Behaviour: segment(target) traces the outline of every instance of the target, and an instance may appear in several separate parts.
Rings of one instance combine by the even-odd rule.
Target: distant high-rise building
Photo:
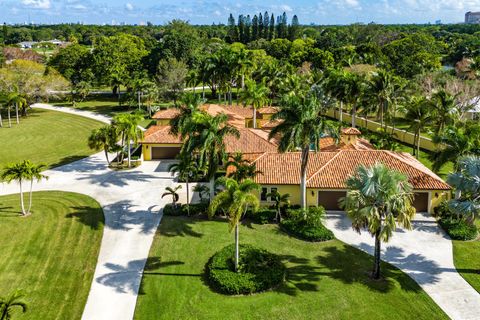
[[[465,14],[465,23],[470,24],[479,24],[480,22],[480,12],[470,12],[470,11]]]

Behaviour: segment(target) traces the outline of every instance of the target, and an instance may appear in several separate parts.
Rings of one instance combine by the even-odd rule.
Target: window
[[[266,188],[262,188],[261,195],[261,201],[267,201],[267,197],[268,189]]]

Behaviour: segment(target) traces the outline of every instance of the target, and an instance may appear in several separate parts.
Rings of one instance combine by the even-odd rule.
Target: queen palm
[[[279,112],[272,117],[273,120],[282,120],[269,134],[269,140],[280,135],[280,140],[278,148],[280,152],[301,151],[300,178],[301,203],[303,208],[306,208],[306,177],[309,155],[312,147],[317,152],[320,139],[326,132],[333,136],[337,136],[337,130],[331,121],[327,120],[325,113],[328,106],[323,104],[316,98],[310,94],[305,97],[293,96],[287,97],[282,101]]]
[[[88,139],[88,144],[89,148],[99,151],[103,149],[106,157],[107,164],[110,164],[108,153],[113,151],[115,149],[118,139],[118,133],[115,127],[111,125],[107,125],[97,129],[93,130],[91,134]]]
[[[177,186],[173,188],[171,187],[166,187],[165,190],[166,192],[163,193],[161,197],[163,198],[168,196],[172,197],[172,201],[173,207],[176,207],[179,199],[178,189],[179,190],[183,187],[180,185]]]
[[[199,167],[206,168],[206,176],[210,181],[210,200],[213,199],[215,191],[214,185],[215,179],[215,175],[219,168],[225,157],[225,145],[224,140],[227,136],[232,135],[239,138],[239,131],[228,123],[228,119],[227,115],[222,113],[214,116],[212,116],[204,112],[198,112],[193,114],[192,120],[186,129],[191,128],[189,137],[182,146],[182,152],[186,152],[191,154],[198,153],[199,161]]]
[[[193,160],[190,155],[181,153],[179,156],[179,161],[170,165],[167,169],[172,173],[177,173],[180,180],[184,180],[186,184],[186,189],[187,203],[186,201],[188,216],[189,214],[189,207],[190,199],[189,190],[190,192],[189,183],[189,178],[197,172],[197,165]]]
[[[257,128],[257,109],[261,108],[267,105],[269,102],[268,96],[269,92],[268,88],[266,87],[264,83],[258,84],[253,80],[247,78],[246,82],[246,86],[241,95],[241,100],[245,106],[251,105],[253,108],[253,128]]]
[[[413,154],[419,159],[420,149],[421,133],[425,128],[428,125],[432,122],[432,118],[431,111],[429,106],[429,102],[426,98],[422,97],[413,97],[407,107],[405,118],[410,125],[409,129],[414,132]]]
[[[375,238],[374,261],[372,276],[375,280],[380,278],[380,272],[381,241],[388,242],[392,236],[398,224],[407,229],[411,229],[411,221],[415,214],[415,210],[412,204],[413,198],[412,187],[406,176],[394,170],[391,170],[382,164],[378,163],[370,167],[360,166],[352,176],[346,180],[346,184],[348,189],[346,197],[342,199],[340,204],[345,210],[352,222],[353,229],[360,233],[363,229],[367,229],[370,234]]]
[[[377,118],[381,121],[381,125],[383,128],[385,115],[388,111],[388,106],[392,99],[393,92],[394,88],[394,78],[392,74],[384,70],[380,70],[375,74],[372,77],[367,83],[368,87],[367,88],[368,93],[373,97],[375,97],[378,104],[377,109]]]
[[[448,93],[444,90],[440,90],[433,95],[431,101],[431,105],[433,108],[432,115],[433,113],[433,121],[435,129],[435,134],[437,135],[441,134],[448,125],[454,125],[459,115],[457,107],[458,104],[456,100],[457,96],[453,96]]]
[[[246,179],[253,179],[257,174],[262,173],[256,169],[256,164],[251,162],[250,160],[244,158],[242,153],[239,152],[229,156],[229,160],[224,167],[228,168],[231,167],[235,169],[227,175],[228,177],[236,180],[237,181],[242,181]]]
[[[8,320],[12,319],[13,312],[14,308],[20,308],[24,314],[28,308],[27,303],[23,299],[24,295],[21,291],[17,290],[11,293],[5,297],[0,297],[0,320]]]
[[[136,113],[131,114],[121,114],[116,116],[113,121],[114,125],[119,131],[122,135],[123,139],[122,140],[124,144],[126,140],[127,145],[128,163],[128,167],[131,167],[131,146],[132,140],[135,145],[139,142],[138,141],[143,135],[142,131],[139,128],[139,124],[142,119],[143,121],[143,115]]]
[[[7,165],[2,172],[0,177],[2,181],[9,183],[13,181],[18,182],[20,190],[20,198],[22,215],[25,216],[29,215],[31,208],[32,202],[33,180],[41,181],[43,179],[48,179],[48,177],[40,173],[46,166],[42,164],[37,165],[33,164],[30,160],[24,160],[23,162],[12,164]],[[29,205],[28,210],[25,210],[24,198],[23,189],[23,182],[30,181],[30,194]]]
[[[290,203],[290,194],[287,193],[282,195],[277,190],[274,190],[266,195],[267,199],[269,197],[272,202],[274,202],[274,206],[276,211],[276,218],[275,218],[278,223],[280,223],[282,218],[281,215],[281,209],[282,205],[289,205]]]
[[[11,106],[15,108],[16,116],[16,121],[18,125],[19,123],[19,109],[23,108],[27,105],[27,101],[23,96],[16,92],[13,92],[7,95],[7,102],[6,100],[7,105]],[[10,109],[9,111],[9,121],[11,127],[10,118]]]
[[[208,209],[208,214],[210,218],[214,216],[220,206],[228,215],[229,223],[229,232],[235,231],[235,271],[238,271],[239,255],[239,224],[242,217],[246,212],[249,207],[255,212],[259,206],[259,201],[257,196],[253,192],[259,189],[259,185],[248,179],[240,182],[230,178],[221,178],[220,183],[224,185],[225,189],[214,197]]]

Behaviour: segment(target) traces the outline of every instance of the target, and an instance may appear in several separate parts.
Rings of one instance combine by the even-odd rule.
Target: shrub
[[[233,244],[224,248],[211,257],[206,267],[208,281],[211,287],[217,291],[228,295],[249,294],[265,291],[277,286],[285,280],[286,268],[278,256],[265,250],[248,245],[240,245],[239,264],[239,268],[238,272],[234,272],[234,260],[235,248]]]
[[[183,211],[181,205],[173,206],[173,204],[166,204],[163,210],[163,214],[167,216],[179,216],[183,215]]]
[[[447,216],[449,217],[444,217],[439,220],[440,225],[453,240],[472,240],[476,238],[478,234],[477,226],[468,222],[464,219],[451,216]]]
[[[208,207],[208,203],[206,202],[199,202],[201,203],[190,204],[189,206],[190,216],[205,214],[206,214]],[[183,215],[188,215],[187,206],[188,205],[182,205],[182,208],[181,208]]]
[[[253,222],[261,224],[265,224],[270,223],[274,221],[276,216],[276,212],[274,209],[268,208],[263,207],[255,212],[250,211],[252,210],[248,210],[246,214],[246,217],[253,221]]]
[[[334,239],[333,232],[326,228],[322,223],[322,219],[325,214],[325,211],[323,207],[312,207],[305,210],[301,209],[288,210],[286,219],[282,220],[281,225],[282,229],[300,239],[310,241],[325,241]]]

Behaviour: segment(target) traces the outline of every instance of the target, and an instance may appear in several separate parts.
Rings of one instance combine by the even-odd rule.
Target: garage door
[[[175,159],[175,158],[179,153],[181,148],[177,147],[152,147],[152,158],[153,160],[166,159]]]
[[[322,206],[327,210],[341,210],[341,209],[338,203],[340,198],[347,196],[345,191],[319,191],[318,197],[318,204]]]
[[[428,210],[428,193],[415,193],[414,196],[413,206],[414,206],[417,212],[427,212]]]

